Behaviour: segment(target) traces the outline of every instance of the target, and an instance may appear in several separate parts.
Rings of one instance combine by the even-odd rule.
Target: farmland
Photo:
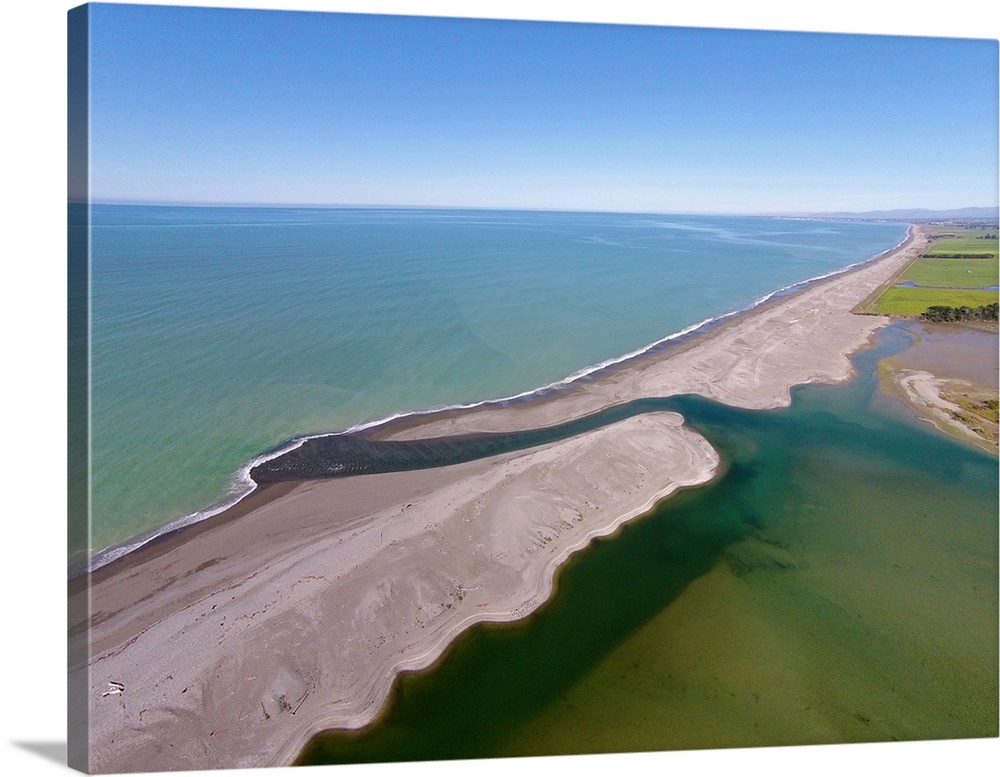
[[[942,228],[939,239],[934,240],[921,256],[905,269],[875,301],[865,306],[862,312],[906,316],[921,316],[931,307],[937,306],[978,308],[998,301],[997,285],[1000,280],[998,265],[998,244],[996,231],[957,227]]]
[[[987,305],[998,300],[998,292],[943,289],[910,288],[894,286],[889,288],[876,302],[872,312],[880,314],[893,315],[918,316],[922,314],[931,306],[968,307],[972,308]]]
[[[972,288],[977,289],[998,284],[998,265],[996,259],[940,259],[930,258],[926,255],[911,265],[900,277],[899,281],[910,282],[922,287],[959,288]]]
[[[990,233],[983,231],[977,231],[983,234],[967,234],[951,238],[946,238],[934,244],[927,253],[927,257],[944,256],[950,258],[966,256],[972,256],[978,258],[991,258],[996,259],[998,255],[997,238],[989,239],[985,236]]]

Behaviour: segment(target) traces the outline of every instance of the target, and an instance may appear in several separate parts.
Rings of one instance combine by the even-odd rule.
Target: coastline
[[[89,579],[92,608],[89,693],[93,771],[290,763],[307,740],[321,728],[362,726],[378,715],[397,673],[431,665],[457,634],[476,622],[520,619],[547,599],[557,566],[594,537],[610,533],[677,489],[706,482],[718,473],[718,455],[674,413],[654,413],[538,448],[433,470],[262,488],[212,519],[170,533],[97,570]],[[768,301],[659,352],[648,352],[529,403],[498,403],[401,419],[381,429],[384,439],[409,439],[474,431],[502,431],[548,425],[635,398],[694,392],[742,408],[787,406],[791,386],[814,381],[835,382],[851,377],[848,355],[861,348],[888,318],[854,316],[848,311],[911,258],[925,235],[915,227],[908,241],[881,258]],[[164,661],[157,649],[169,642],[178,661]],[[107,693],[112,682],[126,686],[120,693]],[[177,744],[173,752],[162,753],[166,741]]]
[[[93,573],[167,537],[172,537],[210,519],[216,523],[233,510],[242,515],[241,503],[260,491],[261,485],[254,482],[250,474],[254,467],[294,450],[309,440],[363,431],[373,440],[408,439],[421,434],[407,435],[407,429],[424,429],[428,422],[498,408],[517,408],[559,400],[592,382],[604,379],[623,369],[649,361],[663,359],[678,353],[716,331],[735,324],[778,303],[789,295],[795,295],[827,280],[848,274],[903,250],[913,240],[913,225],[909,226],[906,236],[896,245],[869,258],[823,274],[790,284],[764,294],[745,307],[698,322],[626,354],[583,368],[566,377],[541,387],[510,396],[402,413],[353,425],[341,431],[310,434],[288,440],[243,464],[233,475],[234,489],[224,500],[173,520],[162,526],[132,537],[84,557],[71,560],[69,575],[71,579],[87,573]],[[531,427],[515,425],[505,431]]]

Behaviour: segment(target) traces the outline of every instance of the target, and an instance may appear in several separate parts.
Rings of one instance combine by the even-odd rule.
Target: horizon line
[[[973,205],[945,208],[907,207],[873,209],[865,211],[843,210],[808,211],[756,211],[636,210],[601,208],[581,208],[542,206],[517,206],[357,203],[208,202],[165,200],[147,200],[95,198],[91,199],[69,199],[67,205],[100,205],[207,208],[266,208],[270,209],[287,208],[300,209],[415,210],[461,210],[570,213],[610,213],[652,215],[689,215],[806,218],[838,214],[860,216],[868,214],[917,213],[946,213],[970,210],[992,210],[1000,217],[1000,205]]]

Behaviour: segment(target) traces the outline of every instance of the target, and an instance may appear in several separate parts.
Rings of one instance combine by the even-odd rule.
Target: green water
[[[738,411],[692,397],[677,398],[677,408],[721,450],[729,468],[711,485],[682,493],[612,537],[596,542],[560,572],[555,597],[533,616],[514,626],[479,626],[464,634],[432,670],[402,677],[382,718],[367,730],[319,736],[303,755],[302,763],[337,763],[717,747],[997,736],[997,460],[885,412],[875,387],[874,364],[910,342],[905,328],[886,329],[879,347],[858,357],[859,378],[844,387],[799,387],[791,409],[769,412]]]

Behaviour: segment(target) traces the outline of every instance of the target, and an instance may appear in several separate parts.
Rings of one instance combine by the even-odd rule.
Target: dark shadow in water
[[[355,475],[426,469],[456,464],[560,441],[647,412],[674,409],[673,399],[642,399],[615,406],[569,422],[553,426],[514,432],[492,433],[474,433],[427,439],[398,441],[369,439],[372,430],[311,438],[295,449],[253,467],[249,473],[257,484],[308,479],[349,477]]]
[[[935,437],[916,425],[902,424],[867,410],[876,385],[875,362],[908,346],[913,337],[903,327],[884,329],[879,346],[856,357],[858,378],[845,386],[807,386],[795,389],[792,409],[773,411],[743,411],[689,395],[632,404],[678,411],[713,443],[727,464],[726,475],[709,485],[677,493],[644,518],[625,525],[614,537],[598,540],[564,566],[557,575],[557,593],[533,615],[517,624],[476,626],[457,639],[434,668],[398,678],[390,701],[378,722],[358,732],[329,732],[316,737],[300,756],[299,764],[343,763],[491,757],[496,754],[551,703],[559,699],[608,654],[672,602],[693,581],[717,565],[733,542],[766,529],[769,518],[795,495],[792,471],[795,457],[819,441],[829,449],[847,451],[877,466],[908,466],[951,482],[971,470],[995,469],[994,459]]]

